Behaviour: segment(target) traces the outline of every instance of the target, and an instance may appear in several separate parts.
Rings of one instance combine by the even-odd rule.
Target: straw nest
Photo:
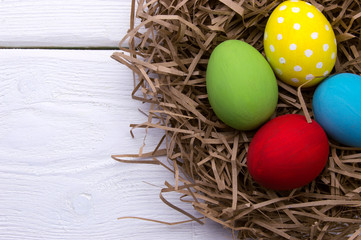
[[[168,167],[156,158],[164,154],[172,165],[168,170],[174,172],[175,184],[166,184],[160,196],[165,203],[190,217],[192,221],[203,223],[203,220],[195,217],[178,208],[164,198],[162,193],[173,191],[180,193],[182,201],[188,201],[202,215],[238,232],[238,238],[279,239],[356,239],[361,232],[361,196],[361,150],[343,146],[330,140],[330,154],[328,163],[320,176],[308,185],[291,191],[277,192],[263,188],[252,180],[247,170],[247,149],[256,131],[238,131],[226,126],[215,116],[208,102],[205,84],[205,74],[208,60],[213,49],[222,42],[229,39],[238,39],[249,43],[263,54],[263,35],[266,22],[271,12],[281,1],[260,0],[256,1],[246,0],[139,0],[137,6],[133,0],[130,25],[130,30],[120,43],[128,41],[130,48],[120,48],[121,52],[115,52],[112,57],[121,63],[127,65],[135,74],[135,85],[132,98],[149,104],[148,122],[131,124],[132,128],[159,128],[164,130],[165,134],[161,141],[165,141],[167,149],[160,149],[160,144],[152,153],[139,153],[139,159],[130,162],[161,164]],[[329,20],[335,32],[338,44],[338,55],[333,73],[348,72],[361,75],[361,40],[361,6],[359,0],[330,0],[326,1],[310,0]],[[311,101],[314,89],[305,89],[301,92],[294,88],[279,82],[279,99],[276,111],[272,118],[289,113],[308,114],[313,117]],[[117,161],[126,162],[126,154],[113,156]]]

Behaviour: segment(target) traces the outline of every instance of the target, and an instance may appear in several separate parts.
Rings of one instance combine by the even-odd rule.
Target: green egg
[[[236,129],[243,130],[251,130],[256,128],[269,119],[275,110],[278,99],[278,90],[276,78],[269,64],[261,54],[252,46],[240,40],[228,40],[218,45],[212,53],[208,63],[206,75],[206,84],[209,101],[216,115],[226,124]]]

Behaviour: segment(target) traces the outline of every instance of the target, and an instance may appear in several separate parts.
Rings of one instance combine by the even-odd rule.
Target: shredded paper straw
[[[150,109],[145,122],[131,124],[131,128],[158,128],[164,130],[164,136],[154,151],[147,153],[131,154],[113,155],[114,159],[122,162],[160,164],[167,170],[174,173],[175,185],[166,182],[160,193],[161,201],[185,215],[188,219],[181,223],[192,221],[204,223],[204,218],[210,219],[226,227],[239,232],[237,238],[276,239],[358,239],[361,232],[361,196],[361,149],[346,147],[330,140],[330,154],[328,163],[321,175],[308,185],[291,191],[277,192],[263,188],[253,181],[248,172],[246,162],[248,146],[256,131],[238,131],[228,127],[215,116],[207,99],[205,72],[211,52],[220,43],[228,39],[238,39],[249,43],[263,54],[263,32],[270,13],[282,1],[182,0],[141,0],[137,3],[133,0],[131,12],[130,29],[121,41],[120,46],[125,42],[129,42],[129,48],[122,48],[111,57],[130,68],[134,74],[134,90],[131,98],[148,104]],[[361,9],[360,2],[356,0],[339,1],[335,0],[322,1],[310,0],[329,20],[335,32],[338,44],[338,56],[333,73],[347,72],[361,74],[361,43],[360,39],[361,27]],[[276,111],[272,117],[293,113],[306,115],[309,122],[313,117],[311,102],[314,89],[297,89],[279,81],[279,100]],[[190,204],[205,217],[195,217],[166,200],[166,192],[178,192],[181,200]],[[160,161],[158,156],[166,156],[172,167]],[[145,216],[134,216],[134,218],[146,220]],[[166,224],[180,224],[178,223],[166,223],[160,220],[153,221]],[[167,149],[159,149],[164,141]],[[135,26],[136,19],[141,23]]]

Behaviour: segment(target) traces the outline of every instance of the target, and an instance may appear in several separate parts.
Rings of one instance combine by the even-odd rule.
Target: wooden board
[[[83,0],[63,1],[51,0],[47,1],[39,0],[29,0],[25,1],[17,0],[4,0],[0,2],[0,47],[50,47],[54,48],[59,47],[117,47],[119,42],[129,28],[129,24],[131,0]]]
[[[58,50],[4,50],[0,51],[0,232],[0,239],[5,240],[55,239],[84,240],[146,239],[193,240],[232,239],[231,232],[208,220],[205,225],[191,223],[175,226],[171,226],[131,219],[117,220],[120,216],[136,216],[172,222],[188,219],[164,204],[159,200],[159,192],[165,180],[172,182],[173,175],[159,166],[118,163],[110,158],[110,154],[129,153],[137,153],[143,142],[144,131],[137,129],[133,140],[129,133],[129,124],[144,122],[146,117],[140,113],[137,108],[145,109],[147,107],[131,99],[132,77],[130,70],[110,58],[112,51]],[[145,151],[152,150],[163,133],[153,128],[147,137]],[[196,215],[190,204],[180,203],[176,194],[165,195],[170,201]]]

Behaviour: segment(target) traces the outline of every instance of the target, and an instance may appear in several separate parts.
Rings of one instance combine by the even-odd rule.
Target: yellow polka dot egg
[[[314,86],[324,79],[332,70],[335,64],[337,51],[337,45],[335,35],[330,24],[324,15],[315,7],[309,3],[302,1],[293,0],[286,1],[279,5],[271,14],[266,25],[264,36],[264,48],[267,59],[279,79],[288,84],[297,87],[307,82],[304,86],[307,87]]]

